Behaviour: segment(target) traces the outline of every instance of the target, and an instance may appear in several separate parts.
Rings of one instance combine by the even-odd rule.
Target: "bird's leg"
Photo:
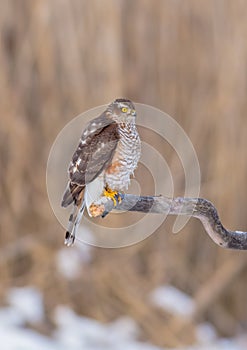
[[[107,197],[113,200],[114,206],[117,206],[118,203],[121,203],[122,199],[122,194],[117,191],[113,190],[106,185],[103,193],[105,197]]]
[[[106,202],[108,197],[109,198],[113,201],[114,207],[115,207],[122,202],[123,197],[124,199],[124,194],[112,189],[107,185],[106,185],[102,194],[102,198],[96,202],[92,203],[89,208],[90,214],[92,217],[96,217],[100,216],[103,218],[110,212],[106,211],[105,212],[104,206],[105,200]]]

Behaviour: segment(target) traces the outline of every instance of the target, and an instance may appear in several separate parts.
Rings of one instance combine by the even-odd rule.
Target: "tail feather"
[[[81,205],[74,204],[72,212],[70,215],[67,230],[65,236],[64,244],[68,246],[72,246],[75,240],[77,230],[82,218],[85,207],[85,204],[84,199],[81,203]]]
[[[81,193],[84,189],[84,186],[81,186],[74,183],[69,182],[64,193],[61,204],[62,207],[66,207],[73,203],[74,201],[74,203],[78,202],[78,199],[81,199]]]
[[[64,243],[68,246],[72,246],[74,242],[76,237],[76,232],[82,218],[85,206],[84,195],[84,187],[86,186],[80,186],[80,185],[69,182],[66,189],[64,194],[63,197],[61,205],[65,207],[73,203],[73,209],[70,215],[67,230],[65,235],[65,239]]]
[[[63,198],[61,204],[62,207],[66,207],[72,203],[73,201],[73,197],[70,190],[69,185],[68,185],[64,193]]]

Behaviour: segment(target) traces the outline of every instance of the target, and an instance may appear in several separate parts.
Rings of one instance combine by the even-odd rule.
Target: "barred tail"
[[[76,201],[76,202],[80,201],[83,195],[84,191],[84,185],[80,185],[73,183],[69,182],[63,195],[63,198],[61,204],[62,207],[66,207]]]
[[[80,204],[80,205],[75,204],[74,203],[72,212],[70,215],[67,230],[65,236],[64,244],[68,246],[72,246],[75,240],[76,236],[77,229],[81,221],[85,207],[85,204],[84,199]]]

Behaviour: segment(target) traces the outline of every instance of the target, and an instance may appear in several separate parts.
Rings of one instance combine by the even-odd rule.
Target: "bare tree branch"
[[[104,212],[102,216],[104,216],[114,209],[121,211],[134,211],[146,213],[152,213],[170,215],[183,215],[196,217],[202,222],[206,231],[213,241],[221,247],[239,250],[247,250],[247,232],[237,231],[232,231],[225,229],[220,220],[216,209],[211,202],[203,198],[188,198],[178,197],[173,199],[161,196],[140,196],[129,194],[123,194],[121,203],[118,203],[116,207],[111,199],[105,197],[99,202],[96,204],[102,207]],[[99,214],[94,215],[99,217]]]

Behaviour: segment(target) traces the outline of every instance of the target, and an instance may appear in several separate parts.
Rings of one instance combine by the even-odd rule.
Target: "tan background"
[[[0,216],[0,267],[2,304],[9,286],[36,285],[44,292],[47,322],[40,329],[47,334],[52,326],[51,312],[57,304],[69,304],[79,313],[106,322],[120,315],[130,315],[141,325],[143,339],[161,345],[175,346],[193,341],[194,323],[207,320],[214,324],[221,335],[232,336],[245,330],[247,325],[246,280],[247,257],[245,252],[226,251],[217,247],[204,232],[199,222],[192,219],[178,236],[171,235],[172,219],[167,220],[158,231],[142,243],[130,248],[115,250],[92,248],[92,261],[82,268],[80,276],[72,281],[65,280],[56,270],[55,257],[63,243],[63,230],[54,217],[48,202],[45,183],[46,163],[50,147],[61,128],[75,116],[92,107],[107,103],[117,97],[124,96],[138,102],[153,105],[172,115],[187,132],[198,154],[202,175],[201,195],[213,201],[219,210],[223,222],[228,228],[246,230],[247,127],[246,123],[247,105],[247,9],[245,1],[119,0],[114,1],[58,0],[1,1],[0,22],[1,45],[0,52],[0,153]],[[147,301],[148,292],[162,283],[171,283],[194,297],[198,306],[193,320],[182,321],[152,307]],[[175,188],[178,195],[182,193],[183,174],[175,174]],[[166,159],[173,168],[173,155],[170,151]]]

